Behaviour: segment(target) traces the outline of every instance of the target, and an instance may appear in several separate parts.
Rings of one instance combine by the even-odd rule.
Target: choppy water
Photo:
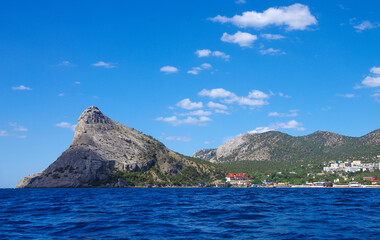
[[[0,189],[0,239],[58,239],[62,238],[109,239],[121,238],[126,239],[247,239],[251,238],[268,239],[380,239],[380,189],[274,189],[246,188],[240,189],[192,188],[168,188],[152,189],[132,188],[130,189]]]

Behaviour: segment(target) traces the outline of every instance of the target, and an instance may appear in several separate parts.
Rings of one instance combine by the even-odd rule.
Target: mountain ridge
[[[173,185],[192,184],[214,178],[218,171],[216,167],[206,162],[196,161],[174,152],[168,149],[159,141],[134,129],[112,120],[105,115],[95,106],[91,106],[84,111],[78,119],[73,140],[69,148],[54,162],[47,168],[40,173],[25,177],[17,184],[17,188],[54,187],[94,187],[98,186],[109,187],[115,187],[152,184]]]
[[[193,156],[208,161],[215,163],[234,161],[277,161],[284,160],[293,161],[305,158],[309,159],[328,156],[333,157],[341,155],[344,156],[356,155],[361,153],[366,154],[371,153],[376,154],[380,154],[380,128],[360,137],[351,137],[327,131],[317,131],[308,135],[302,136],[292,136],[288,134],[277,131],[270,131],[263,133],[247,133],[239,136],[229,141],[214,149],[204,149],[194,152]]]

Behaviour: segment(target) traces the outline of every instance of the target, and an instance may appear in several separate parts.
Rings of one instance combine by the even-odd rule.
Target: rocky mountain
[[[312,134],[305,136],[294,137],[287,134],[275,131],[271,131],[259,134],[243,134],[215,149],[206,149],[195,152],[192,156],[215,163],[238,161],[295,161],[305,159],[329,159],[372,154],[375,155],[380,155],[380,129],[361,137],[349,137],[329,132],[318,131]]]
[[[46,169],[39,173],[24,178],[16,186],[20,188],[59,187],[95,187],[99,186],[106,187],[143,186],[148,184],[165,186],[184,185],[194,185],[199,182],[212,181],[218,176],[219,171],[217,167],[207,162],[183,156],[168,149],[160,142],[138,131],[112,120],[106,116],[96,107],[92,106],[86,109],[79,118],[76,126],[74,138],[69,148],[54,162]]]

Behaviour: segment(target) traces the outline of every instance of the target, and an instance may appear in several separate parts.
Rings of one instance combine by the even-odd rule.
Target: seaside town
[[[271,176],[276,174],[284,177],[284,173],[280,172],[274,173],[266,173],[266,179],[258,179],[254,176],[250,176],[246,173],[228,173],[225,178],[225,182],[217,183],[215,187],[255,187],[278,188],[321,188],[325,187],[344,188],[348,187],[351,188],[380,188],[379,174],[380,172],[380,155],[369,159],[364,157],[359,160],[335,161],[325,162],[322,172],[316,173],[307,173],[307,179],[318,179],[315,181],[306,181],[302,184],[293,184],[289,182],[283,182],[273,181]],[[289,175],[297,175],[297,172],[289,172]],[[325,181],[321,181],[320,179],[325,179]]]

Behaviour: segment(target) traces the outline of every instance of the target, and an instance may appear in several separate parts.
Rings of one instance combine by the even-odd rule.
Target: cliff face
[[[206,149],[195,152],[192,157],[203,159],[214,163],[218,163],[234,161],[277,161],[284,160],[288,161],[306,159],[328,158],[363,155],[370,154],[376,155],[380,154],[380,130],[376,130],[362,137],[349,137],[329,132],[318,131],[312,134],[305,136],[295,137],[276,131],[272,131],[259,134],[247,134],[241,135],[232,140],[227,142],[215,149]]]
[[[140,132],[112,120],[106,116],[96,107],[93,106],[86,109],[79,118],[76,126],[74,138],[70,147],[53,163],[46,169],[40,173],[26,177],[20,181],[17,187],[22,188],[49,187],[82,187],[105,186],[114,187],[121,186],[125,186],[129,180],[122,177],[122,173],[139,173],[136,175],[143,174],[147,180],[166,183],[166,185],[170,185],[174,176],[181,175],[182,179],[186,181],[186,177],[182,172],[192,171],[206,178],[212,176],[216,171],[214,166],[200,162],[195,162],[166,148],[163,144],[149,136],[145,135]],[[197,179],[190,179],[194,182]]]

